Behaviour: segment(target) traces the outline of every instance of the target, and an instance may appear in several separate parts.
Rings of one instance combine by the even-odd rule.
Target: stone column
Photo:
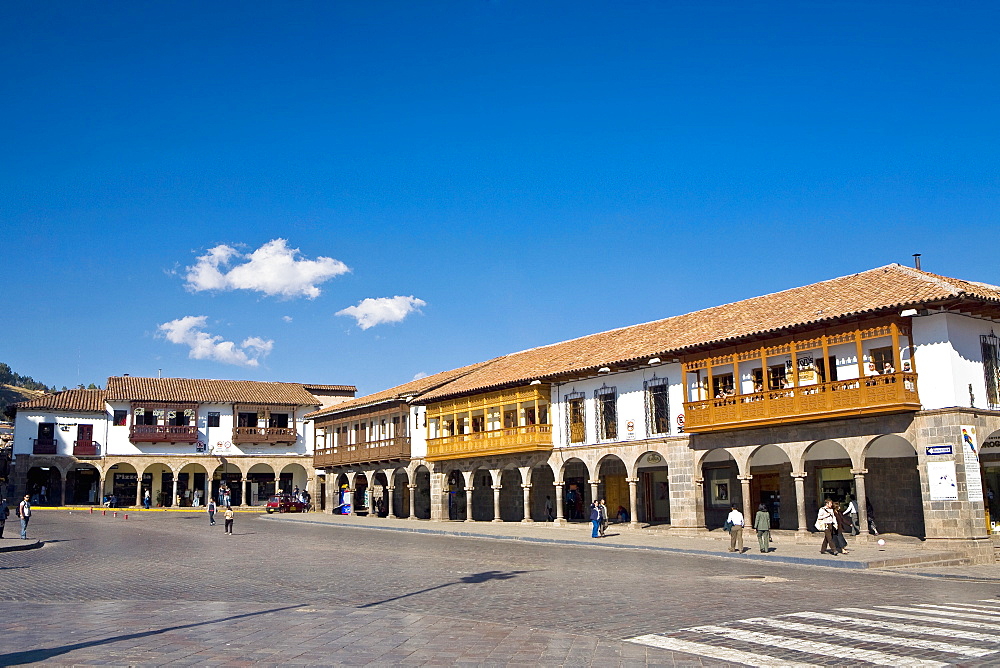
[[[60,471],[62,477],[61,492],[61,505],[64,506],[66,505],[66,488],[68,480],[68,471],[66,472]]]
[[[523,496],[523,516],[522,523],[533,523],[534,521],[531,516],[530,497],[531,484],[522,484]]]
[[[327,481],[325,492],[326,501],[325,506],[325,513],[330,514],[335,514],[334,506],[336,505],[337,498],[336,479],[333,473],[330,469],[327,469],[326,477]]]
[[[500,494],[502,486],[500,485],[491,486],[493,490],[494,512],[494,517],[491,522],[503,522],[500,511]]]
[[[591,496],[591,501],[595,502],[599,500],[598,493],[599,495],[599,489],[600,479],[590,480],[587,482],[590,486]],[[589,519],[589,510],[584,509],[585,519]]]
[[[750,484],[752,479],[752,475],[746,475],[744,476],[736,476],[741,483],[743,506],[742,512],[743,512],[745,524],[752,524],[753,512],[754,514],[751,498],[751,493]]]
[[[97,487],[96,504],[99,506],[103,506],[104,486],[105,481],[105,477],[99,473],[97,483]]]
[[[855,502],[858,509],[858,517],[860,536],[870,536],[868,520],[865,479],[868,469],[852,469],[852,474],[854,475],[856,496]]]
[[[173,472],[172,479],[172,492],[170,500],[170,506],[173,507],[177,504],[178,490],[178,478],[179,474],[177,472]]]
[[[142,473],[137,473],[137,482],[136,499],[135,506],[138,508],[142,507],[143,492],[142,483]],[[63,496],[65,497],[65,491]],[[65,483],[64,486],[65,489]]]
[[[350,502],[351,509],[350,516],[357,516],[357,500],[355,496],[355,490],[352,485],[347,491]]]
[[[805,482],[808,473],[802,472],[792,472],[792,476],[794,480],[797,510],[798,522],[797,533],[804,534],[808,533],[808,527],[806,515]]]
[[[409,507],[409,514],[408,519],[413,520],[418,519],[415,512],[415,506],[417,486],[416,484],[408,484],[407,487],[409,491],[409,496],[410,500]]]
[[[564,517],[564,506],[563,491],[564,483],[561,481],[554,482],[556,499],[556,517],[554,523],[557,526],[562,526],[566,524],[566,521]]]
[[[211,485],[212,481],[212,477],[213,473],[209,470],[206,474],[204,493],[204,502],[206,506],[208,502],[212,497]]]
[[[630,506],[629,510],[630,516],[630,521],[629,526],[632,528],[639,528],[640,524],[637,517],[637,490],[638,478],[631,478],[626,480],[629,486],[629,500]]]
[[[240,482],[242,493],[241,503],[241,507],[248,507],[249,505],[248,501],[249,493],[248,495],[249,480],[245,477],[241,477]]]
[[[394,511],[394,487],[388,485],[387,489],[388,495],[388,500],[387,519],[395,519],[396,517]]]

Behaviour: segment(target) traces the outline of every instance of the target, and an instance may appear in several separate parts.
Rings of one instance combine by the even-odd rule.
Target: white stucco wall
[[[655,379],[660,380],[666,378],[668,382],[669,415],[670,435],[678,435],[677,415],[683,412],[684,390],[681,380],[681,365],[675,363],[626,372],[602,375],[588,379],[552,385],[551,396],[554,447],[575,447],[603,442],[624,442],[648,438],[655,435],[648,432],[644,383]],[[614,387],[617,393],[617,417],[618,435],[614,441],[597,441],[597,409],[594,392],[603,386]],[[567,418],[568,404],[566,396],[575,393],[584,393],[586,434],[584,443],[570,443]],[[634,430],[628,431],[628,422],[633,422]]]
[[[913,317],[913,334],[916,351],[914,359],[918,376],[918,391],[923,407],[927,409],[954,407],[987,408],[985,378],[982,362],[981,336],[1000,330],[996,323],[957,314],[938,313],[926,316]],[[970,384],[974,402],[970,398]]]
[[[107,438],[106,428],[108,423],[107,415],[97,413],[57,413],[45,411],[18,410],[15,420],[13,454],[32,454],[34,441],[38,436],[38,425],[42,423],[52,423],[56,425],[54,435],[58,455],[72,455],[74,442],[77,438],[77,424],[89,424],[93,426],[93,440],[100,445],[98,452],[103,454]]]

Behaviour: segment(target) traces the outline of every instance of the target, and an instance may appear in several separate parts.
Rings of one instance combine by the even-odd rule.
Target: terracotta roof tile
[[[402,400],[409,396],[418,396],[488,364],[493,360],[438,373],[375,393],[347,401],[306,415],[307,418],[315,418],[394,400]]]
[[[41,396],[31,400],[15,404],[18,410],[32,409],[41,410],[56,410],[72,412],[105,412],[105,401],[107,392],[103,390],[74,389]]]
[[[294,383],[174,378],[149,378],[125,376],[108,378],[108,401],[161,401],[219,403],[234,403],[296,405],[319,405],[319,400],[307,391],[302,384]]]
[[[652,322],[617,329],[507,355],[423,395],[419,403],[427,403],[455,395],[538,379],[553,378],[570,372],[587,371],[655,356],[676,355],[697,346],[732,344],[743,338],[767,334],[802,326],[826,324],[844,318],[883,312],[897,312],[903,307],[940,303],[958,299],[972,299],[1000,304],[1000,287],[945,277],[894,264],[864,272]]]

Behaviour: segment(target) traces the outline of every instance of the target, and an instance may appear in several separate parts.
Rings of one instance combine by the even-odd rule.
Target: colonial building
[[[201,505],[224,484],[230,489],[234,505],[260,505],[277,489],[314,488],[311,423],[305,420],[305,414],[354,397],[354,386],[140,377],[109,377],[106,390],[71,390],[17,404],[14,446],[14,487],[37,495],[54,504],[98,503],[114,494],[120,505],[138,505],[148,490],[153,505],[161,507]]]
[[[897,265],[890,266],[697,312],[516,353],[495,359],[415,397],[410,404],[426,407],[426,462],[430,480],[430,516],[435,519],[507,521],[571,520],[585,517],[587,503],[595,497],[606,497],[612,516],[621,511],[633,526],[657,524],[672,532],[695,533],[720,526],[731,503],[740,504],[747,513],[763,502],[777,527],[807,533],[824,498],[859,499],[865,529],[870,518],[880,531],[907,534],[992,559],[988,535],[998,528],[995,492],[1000,491],[1000,287],[944,277]]]
[[[346,401],[305,415],[314,424],[315,442],[314,461],[316,470],[324,470],[326,485],[325,508],[333,512],[371,513],[391,517],[430,518],[430,473],[426,463],[425,408],[413,403],[414,398],[483,365],[477,364],[422,378],[370,395]]]

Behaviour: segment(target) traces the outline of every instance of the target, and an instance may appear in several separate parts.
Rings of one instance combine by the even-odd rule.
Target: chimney
[[[913,254],[914,261],[914,265],[917,270],[921,270],[921,254],[919,253],[915,253],[917,254]]]

